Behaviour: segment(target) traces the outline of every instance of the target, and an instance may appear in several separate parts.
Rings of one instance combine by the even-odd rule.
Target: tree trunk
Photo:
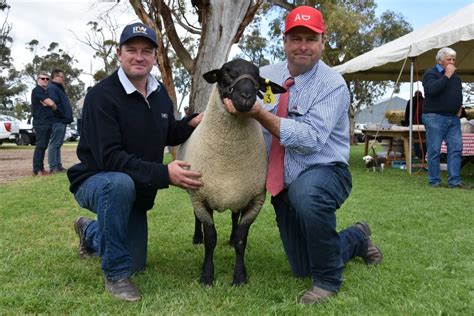
[[[192,84],[190,98],[190,106],[193,111],[200,112],[206,109],[212,86],[201,77],[206,72],[221,67],[227,60],[231,48],[234,43],[234,38],[252,3],[250,0],[210,0],[207,15],[202,17],[202,31],[199,49],[194,64],[192,76]]]
[[[199,48],[196,57],[192,58],[186,49],[175,28],[175,20],[177,7],[169,8],[168,4],[175,3],[162,0],[129,0],[137,15],[144,23],[153,27],[157,33],[158,49],[158,60],[163,82],[176,108],[176,94],[171,70],[170,61],[167,55],[169,48],[168,44],[171,44],[176,54],[192,78],[192,82],[189,100],[191,110],[198,112],[204,111],[207,105],[212,86],[202,78],[202,74],[211,70],[221,67],[227,60],[230,51],[233,44],[238,42],[245,28],[252,20],[263,0],[192,0],[191,3],[198,16],[201,29]]]

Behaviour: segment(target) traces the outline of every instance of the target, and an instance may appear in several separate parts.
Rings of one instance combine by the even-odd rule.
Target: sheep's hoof
[[[247,279],[245,269],[243,271],[239,272],[234,272],[232,284],[233,286],[237,286],[242,285],[246,283],[247,283]]]
[[[247,283],[246,277],[243,275],[239,275],[241,276],[234,276],[232,283],[232,286],[238,286],[243,285]]]
[[[206,276],[202,275],[200,279],[200,283],[203,285],[208,286],[213,286],[213,277]]]

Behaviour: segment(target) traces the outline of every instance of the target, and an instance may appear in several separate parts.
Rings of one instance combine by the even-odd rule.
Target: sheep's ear
[[[261,92],[266,92],[268,86],[269,87],[270,87],[272,92],[276,94],[278,94],[286,92],[286,89],[283,87],[267,79],[260,77],[259,78],[259,90],[263,91]]]
[[[219,81],[220,77],[220,71],[219,69],[215,69],[215,70],[210,71],[204,74],[203,73],[203,78],[209,83],[215,83]]]

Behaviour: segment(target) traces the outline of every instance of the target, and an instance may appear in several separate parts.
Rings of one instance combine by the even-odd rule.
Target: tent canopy
[[[436,54],[439,49],[447,46],[453,48],[456,52],[456,72],[463,82],[474,82],[474,4],[470,4],[438,21],[407,34],[393,41],[383,45],[333,68],[348,80],[362,80],[377,81],[390,80],[394,81],[397,79],[405,59],[409,57],[415,58],[415,69],[421,77],[426,70],[433,67],[436,62]],[[401,81],[410,82],[410,60],[409,59],[403,70]]]

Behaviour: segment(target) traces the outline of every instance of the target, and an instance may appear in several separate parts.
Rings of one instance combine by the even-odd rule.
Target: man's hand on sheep
[[[191,165],[187,162],[178,160],[174,160],[174,161],[168,164],[168,169],[170,181],[171,184],[185,189],[199,189],[203,184],[200,179],[202,175],[201,172],[197,171],[188,170]]]
[[[204,112],[202,112],[200,113],[188,122],[188,125],[195,128],[196,127],[200,124],[203,118],[204,114]]]
[[[280,137],[280,117],[277,116],[268,111],[267,112],[257,100],[249,112],[240,112],[236,110],[232,102],[229,98],[224,98],[223,101],[225,110],[231,114],[234,115],[247,118],[254,118],[266,129],[274,136],[278,138]]]

